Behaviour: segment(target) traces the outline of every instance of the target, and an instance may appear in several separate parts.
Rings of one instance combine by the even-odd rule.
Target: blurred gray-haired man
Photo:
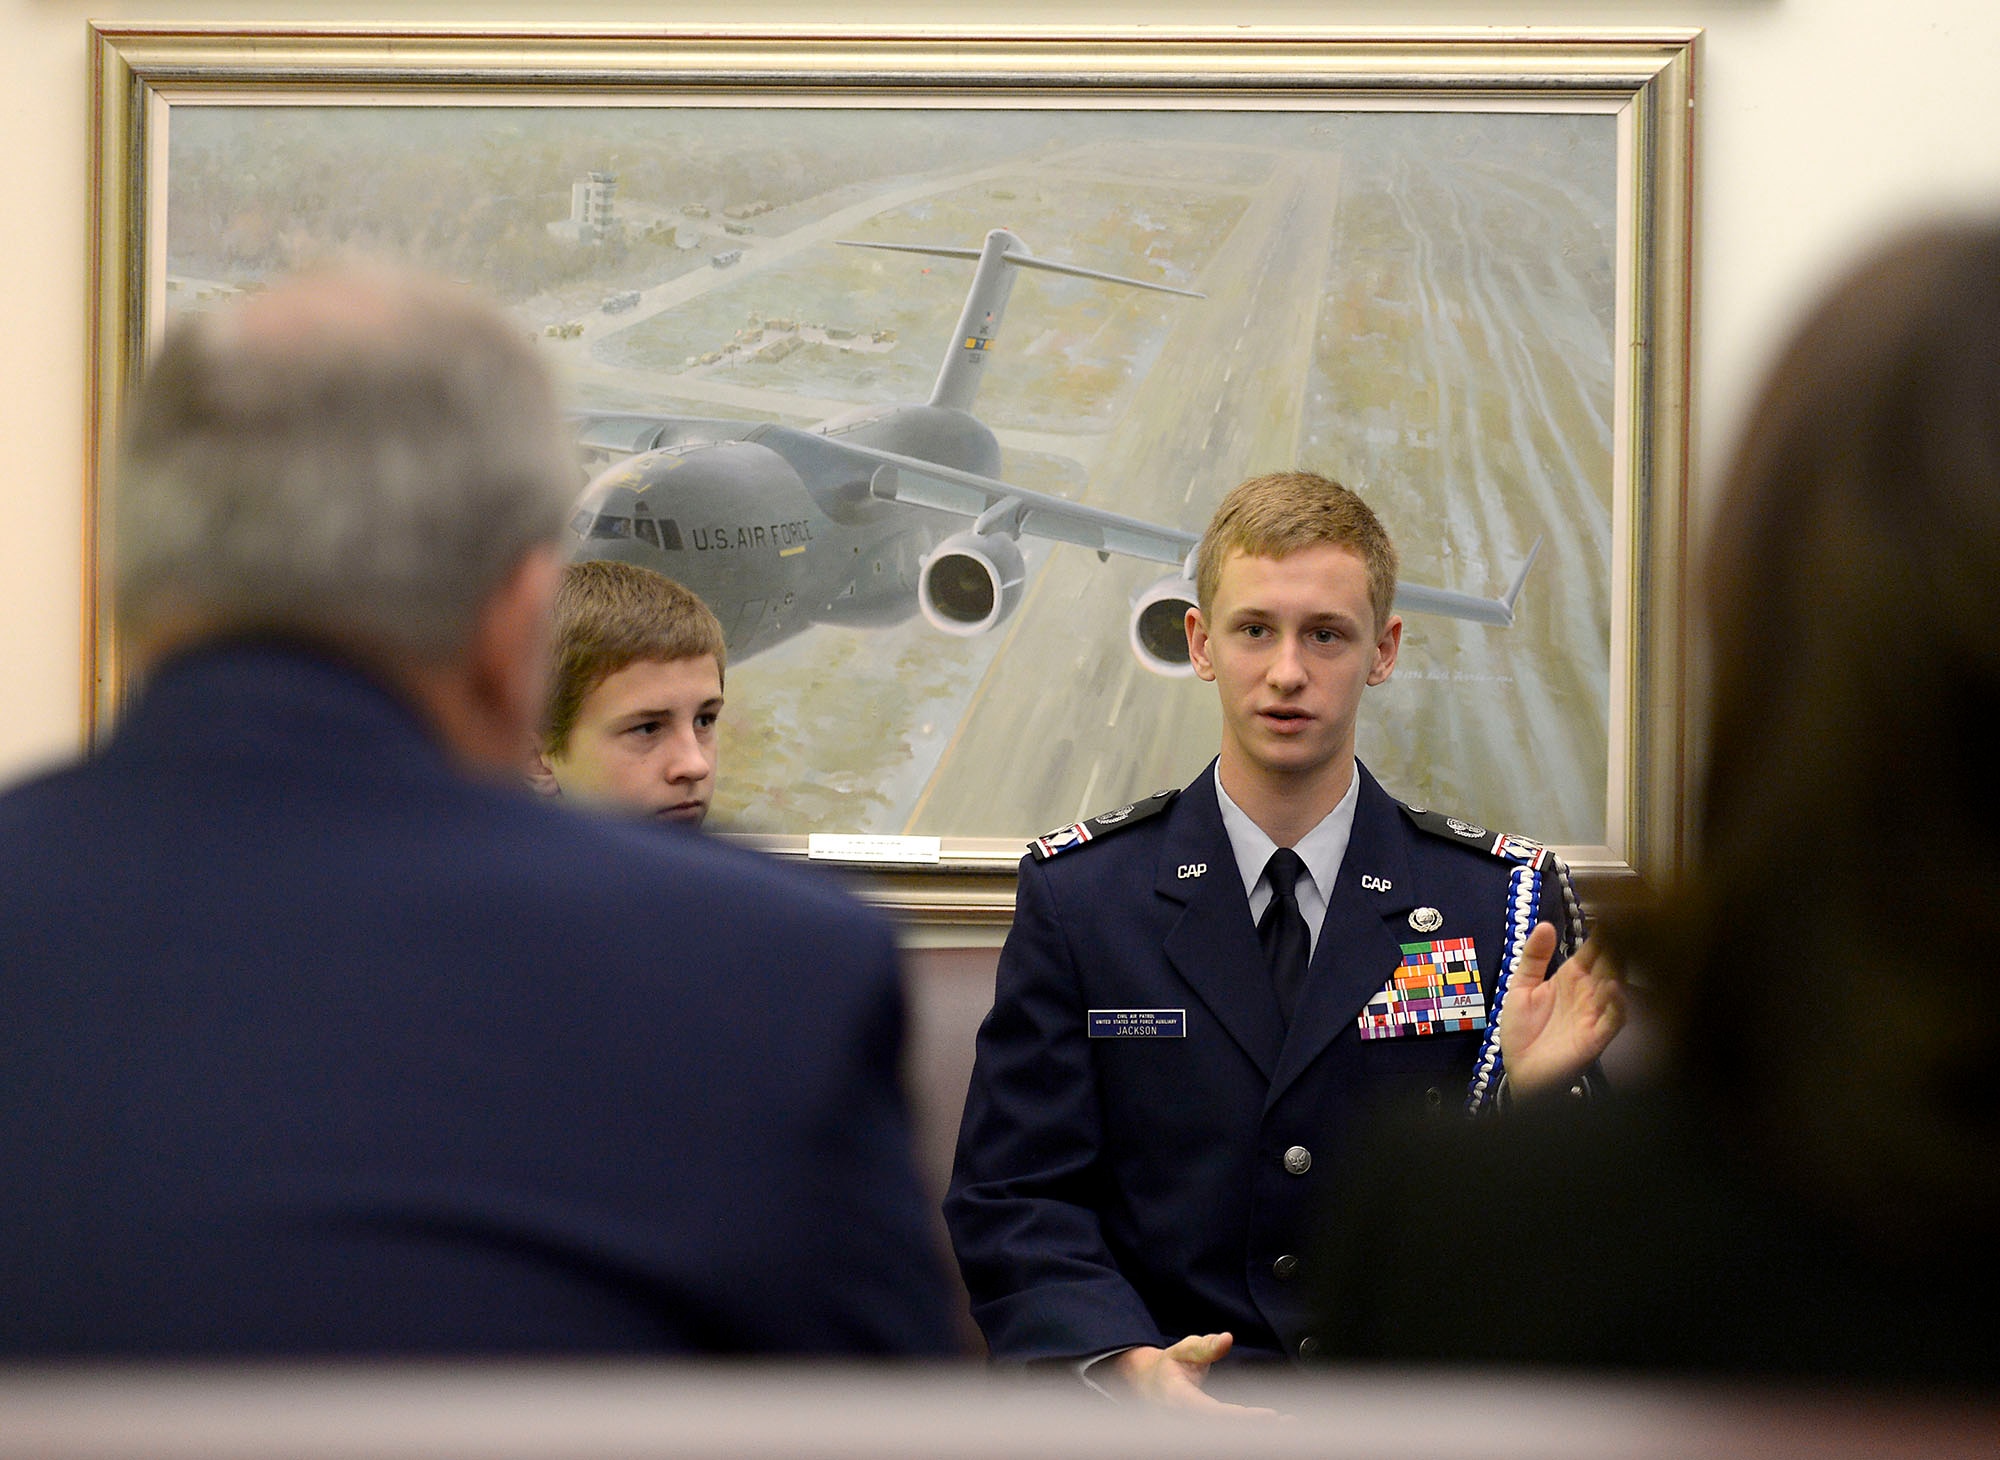
[[[352,268],[303,278],[176,328],[131,407],[115,516],[117,618],[142,688],[100,755],[0,794],[1,1157],[11,1192],[0,1225],[0,1352],[10,1355],[665,1351],[939,1353],[950,1325],[895,1076],[903,1016],[891,933],[877,918],[817,884],[695,835],[671,837],[537,802],[513,774],[542,709],[548,615],[576,472],[549,384],[519,330],[486,304],[429,279]]]

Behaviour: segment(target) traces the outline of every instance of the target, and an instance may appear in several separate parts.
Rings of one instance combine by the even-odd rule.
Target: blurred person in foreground
[[[714,614],[689,589],[651,570],[613,560],[571,564],[556,594],[551,681],[546,722],[532,752],[528,780],[540,793],[692,827],[705,821],[715,789],[718,756],[717,725],[723,708],[724,634]]]
[[[1376,1199],[1332,1220],[1319,1294],[1334,1353],[1392,1359],[1538,1363],[1992,1385],[2000,1360],[1980,1274],[2000,1235],[2000,1004],[1991,997],[1993,950],[2000,945],[2000,667],[2000,224],[1935,227],[1903,237],[1845,277],[1790,345],[1755,408],[1711,532],[1706,611],[1713,649],[1701,815],[1689,872],[1660,902],[1609,923],[1606,954],[1651,986],[1665,1045],[1658,1089],[1590,1112],[1528,1111],[1486,1132],[1461,1131],[1428,1161],[1389,1143],[1357,1177]]]
[[[116,613],[139,688],[101,754],[0,795],[0,1181],[0,1353],[19,1356],[655,1352],[941,1353],[950,1331],[895,1076],[903,1016],[891,931],[840,896],[745,853],[541,804],[517,783],[519,756],[543,712],[549,615],[576,472],[548,383],[512,324],[459,291],[408,276],[351,269],[309,276],[175,328],[131,407],[116,504]]]

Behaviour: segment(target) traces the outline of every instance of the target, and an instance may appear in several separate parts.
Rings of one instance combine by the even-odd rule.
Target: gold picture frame
[[[1598,306],[1602,453],[1600,561],[1543,570],[1566,584],[1593,577],[1592,633],[1601,641],[1601,818],[1560,846],[1592,898],[1614,880],[1664,877],[1682,852],[1688,771],[1685,606],[1695,30],[1220,28],[613,30],[108,25],[93,26],[91,393],[86,526],[86,724],[94,737],[108,726],[123,684],[104,578],[110,490],[101,475],[118,432],[120,404],[168,319],[169,146],[174,125],[219,108],[310,108],[317,117],[356,108],[743,108],[742,117],[777,117],[792,109],[965,118],[1075,118],[1085,139],[1141,113],[1186,132],[1253,121],[1339,133],[1350,117],[1450,118],[1438,167],[1479,156],[1479,138],[1520,118],[1578,117],[1604,190]],[[877,861],[863,881],[868,896],[921,922],[1002,923],[1012,914],[1012,868],[1032,827],[960,835],[944,824],[934,865]],[[1102,803],[1143,791],[1131,766],[1074,775]],[[781,827],[753,839],[784,856],[806,856],[806,827]],[[1470,576],[1512,569],[1500,550]],[[1596,805],[1595,768],[1580,794]],[[1514,818],[1522,831],[1537,832],[1533,813]],[[1433,679],[1481,677],[1438,667]]]

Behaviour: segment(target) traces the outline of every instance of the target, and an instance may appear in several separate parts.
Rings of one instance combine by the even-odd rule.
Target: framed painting
[[[1373,504],[1401,550],[1405,642],[1396,675],[1364,704],[1358,752],[1393,794],[1556,844],[1591,886],[1669,870],[1681,845],[1685,770],[1684,619],[1693,31],[991,30],[642,32],[97,27],[90,561],[101,579],[119,402],[169,322],[333,254],[385,255],[477,284],[510,310],[556,370],[574,415],[580,483],[572,550],[651,565],[698,590],[722,618],[731,652],[716,820],[786,856],[823,851],[873,865],[876,898],[935,921],[1005,919],[1025,840],[1196,776],[1219,741],[1215,691],[1189,674],[1181,631],[1193,545],[1222,493],[1250,474],[1300,467],[1339,478]],[[106,723],[121,690],[117,640],[101,590],[89,602],[93,727]]]

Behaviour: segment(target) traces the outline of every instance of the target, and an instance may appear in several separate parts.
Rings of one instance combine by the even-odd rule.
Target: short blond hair
[[[637,661],[672,662],[712,655],[721,681],[726,659],[723,629],[715,616],[693,591],[651,570],[615,561],[591,561],[568,566],[557,594],[554,613],[554,661],[544,742],[550,754],[564,753],[585,698],[609,676]]]
[[[1376,515],[1356,493],[1329,478],[1305,470],[1264,474],[1242,482],[1226,495],[1205,531],[1198,550],[1197,601],[1205,620],[1211,613],[1224,561],[1233,549],[1255,557],[1279,558],[1322,543],[1353,549],[1365,564],[1375,630],[1379,631],[1390,617],[1399,569],[1396,549]]]

